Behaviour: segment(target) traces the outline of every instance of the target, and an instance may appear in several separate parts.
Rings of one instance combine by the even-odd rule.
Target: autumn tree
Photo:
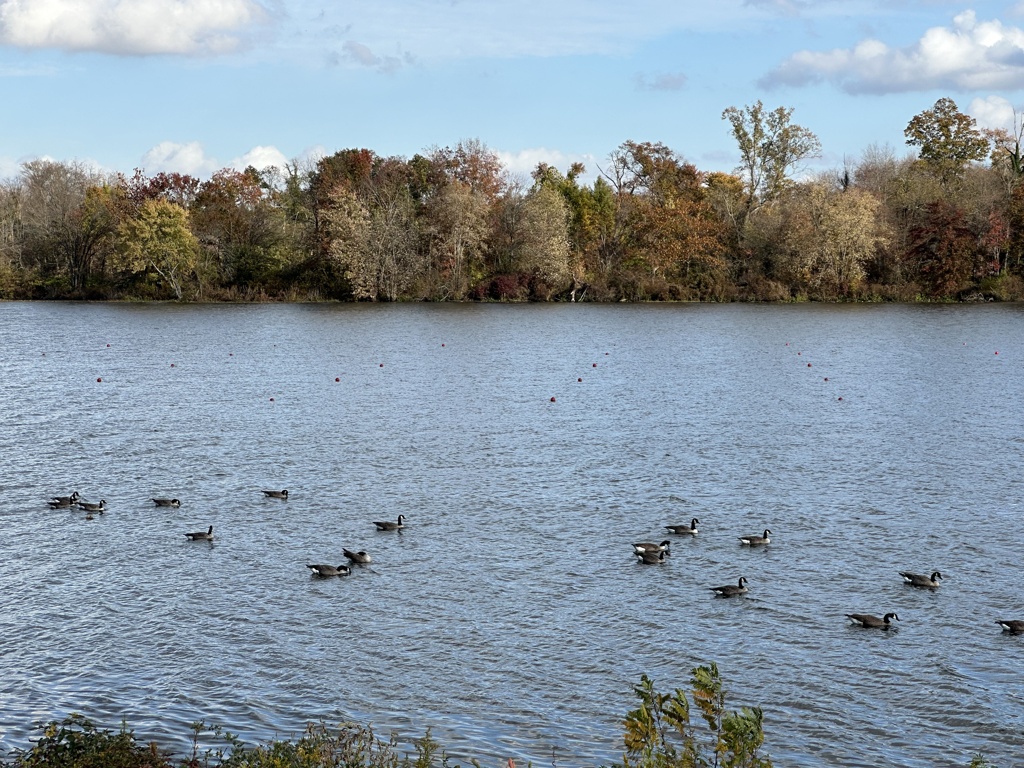
[[[482,276],[483,252],[490,229],[488,221],[489,208],[487,199],[483,192],[473,189],[469,184],[455,180],[445,185],[427,205],[425,224],[429,236],[432,261],[439,283],[439,298],[459,300],[466,298],[470,285]]]
[[[758,208],[775,200],[790,183],[790,174],[805,161],[820,154],[821,146],[818,137],[806,128],[791,122],[794,109],[780,106],[767,112],[759,99],[755,104],[742,108],[730,107],[723,111],[722,118],[729,122],[732,134],[737,143],[740,155],[740,163],[736,170],[737,175],[743,179],[746,193],[741,220]]]
[[[791,255],[793,273],[791,277],[818,297],[832,299],[852,296],[865,280],[867,265],[884,240],[876,215],[881,204],[880,200],[867,191],[835,184],[828,178],[821,178],[799,186],[787,200],[786,207],[788,211],[785,241]]]
[[[938,201],[929,205],[926,217],[910,234],[909,254],[917,266],[921,281],[926,287],[930,296],[934,298],[946,298],[954,296],[968,286],[981,262],[978,234],[970,227],[962,211],[946,201]]]
[[[219,170],[199,186],[190,209],[194,231],[203,250],[204,273],[212,271],[221,282],[244,286],[265,284],[283,265],[285,255],[280,245],[282,211],[274,205],[257,171],[251,167],[242,172],[227,168]]]
[[[376,267],[368,258],[367,242],[370,236],[370,213],[354,191],[346,184],[337,184],[327,198],[321,201],[321,228],[329,259],[321,264],[320,282],[330,295],[337,292],[336,276],[343,277],[350,297],[356,300],[377,299]]]
[[[178,300],[182,300],[184,283],[196,269],[199,245],[190,228],[189,214],[186,209],[161,197],[145,199],[139,206],[135,215],[125,218],[118,227],[118,243],[115,262],[115,267],[130,273],[141,274],[151,270],[168,285]]]
[[[959,111],[955,102],[949,98],[940,98],[931,109],[923,111],[911,119],[904,132],[907,145],[919,147],[919,158],[947,185],[958,180],[969,163],[985,159],[989,152],[989,141],[976,126],[975,119]]]
[[[104,175],[80,163],[64,163],[47,160],[33,160],[23,164],[20,179],[22,189],[21,214],[25,252],[35,265],[66,280],[74,293],[83,293],[93,270],[94,261],[105,240],[111,236],[116,226],[116,219],[100,194],[89,197],[89,190],[104,184]]]

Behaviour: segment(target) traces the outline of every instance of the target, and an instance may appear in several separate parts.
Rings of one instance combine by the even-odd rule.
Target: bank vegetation
[[[298,161],[273,169],[220,170],[205,180],[178,173],[107,174],[78,162],[35,160],[23,164],[19,177],[0,184],[0,299],[118,299],[204,301],[303,300],[382,301],[647,301],[919,301],[1024,299],[1024,169],[1019,118],[1013,131],[983,131],[947,97],[911,119],[904,132],[914,155],[874,146],[841,168],[809,177],[804,170],[821,149],[815,133],[791,121],[793,109],[755,104],[723,111],[723,126],[737,142],[735,173],[704,172],[663,143],[625,141],[597,168],[537,166],[529,178],[515,178],[485,144],[473,139],[406,158],[382,156],[367,148],[345,149],[307,165]]]

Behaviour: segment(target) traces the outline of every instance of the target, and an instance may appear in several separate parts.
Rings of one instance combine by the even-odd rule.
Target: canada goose
[[[900,620],[897,614],[893,612],[888,612],[881,618],[872,615],[860,614],[845,614],[851,621],[851,622],[865,628],[889,628],[891,619]]]
[[[941,572],[935,571],[929,576],[907,572],[899,572],[904,579],[905,583],[917,587],[936,588],[940,586],[939,582],[942,578]]]
[[[728,597],[741,595],[747,593],[748,590],[746,586],[747,580],[741,576],[736,585],[727,585],[709,588],[718,595],[724,597]]]
[[[49,501],[48,504],[51,509],[69,509],[77,506],[77,502],[71,501],[65,497],[63,500],[59,500]]]
[[[374,525],[380,530],[385,531],[400,530],[404,528],[404,524],[405,516],[402,514],[398,514],[397,522],[389,521],[374,521]]]
[[[1004,630],[1013,634],[1017,634],[1024,633],[1024,620],[998,620],[996,623],[1000,625]]]
[[[647,564],[663,564],[665,560],[665,550],[659,550],[649,551],[645,550],[640,550],[635,552],[638,558],[638,563]]]
[[[664,527],[671,532],[677,534],[684,534],[697,535],[699,531],[697,527],[700,521],[696,518],[693,517],[689,525],[668,525]]]
[[[357,552],[353,552],[346,549],[343,549],[344,556],[354,563],[359,564],[368,564],[372,561],[370,556],[367,552],[362,550]]]
[[[771,543],[770,536],[772,532],[769,529],[765,529],[763,535],[757,535],[743,536],[739,537],[741,544],[753,546],[760,545],[766,545]]]
[[[156,506],[163,507],[170,507],[179,508],[181,504],[179,499],[174,498],[153,498],[152,500]]]
[[[185,537],[192,541],[213,541],[213,527],[211,524],[206,532],[201,531],[189,533],[184,533]]]
[[[346,565],[342,565],[334,566],[322,564],[310,564],[306,566],[313,571],[315,575],[322,577],[345,576],[349,575],[351,571],[350,567]]]
[[[51,497],[50,505],[53,505],[54,503],[59,504],[64,507],[70,506],[76,503],[80,497],[78,491],[73,491],[71,495],[67,496],[57,496]]]
[[[644,552],[656,554],[659,552],[664,552],[667,554],[671,554],[670,549],[671,542],[668,540],[663,540],[660,544],[649,542],[637,543],[633,544],[634,551],[635,555]]]
[[[287,500],[289,494],[288,490],[263,490],[262,493],[264,493],[266,497],[271,498],[277,498]]]
[[[89,512],[94,512],[105,513],[105,500],[101,499],[99,503],[83,502],[81,501],[77,502],[80,509]]]

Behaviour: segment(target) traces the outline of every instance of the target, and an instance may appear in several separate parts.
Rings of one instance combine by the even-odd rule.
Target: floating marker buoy
[[[441,347],[445,347],[446,346],[443,342],[441,345]]]
[[[385,364],[381,363],[380,362],[379,367],[384,367],[384,365]]]
[[[843,399],[844,398],[840,397],[839,396],[838,401],[842,401]]]
[[[335,382],[340,382],[340,377],[336,377],[335,380]]]
[[[550,402],[556,402],[556,399],[553,395],[550,399]]]
[[[812,367],[812,365],[813,364],[809,363],[808,362],[807,367]]]
[[[578,382],[582,382],[582,378],[578,378],[577,380]]]
[[[111,345],[109,343],[105,345],[107,346],[105,347],[110,348]]]
[[[101,383],[103,378],[99,377],[95,380],[99,383]]]
[[[596,368],[597,367],[597,363],[593,363],[592,366],[592,367]]]
[[[275,398],[271,397],[269,399],[270,402],[274,402],[275,400]]]
[[[176,364],[172,363],[171,362],[170,367],[175,367],[175,365]]]
[[[825,382],[829,381],[829,379],[830,378],[826,377],[824,379]]]
[[[1000,353],[997,351],[996,350],[994,354],[997,355]]]
[[[605,356],[607,356],[611,353],[605,352],[605,354],[604,352]]]

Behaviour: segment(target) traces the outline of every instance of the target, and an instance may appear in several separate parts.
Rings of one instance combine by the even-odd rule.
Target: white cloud
[[[586,166],[586,174],[580,179],[580,183],[588,183],[587,179],[595,179],[598,172],[595,158],[588,154],[567,154],[560,151],[543,148],[529,148],[513,152],[495,150],[496,154],[510,174],[528,179],[539,163],[543,162],[564,174],[573,163],[580,162]]]
[[[972,100],[967,110],[970,115],[974,117],[980,127],[985,128],[1003,128],[1009,130],[1014,130],[1015,122],[1014,108],[1010,101],[1002,97],[993,95],[982,98],[976,98]]]
[[[90,51],[122,55],[188,54],[219,54],[237,49],[241,43],[241,34],[267,18],[266,10],[254,0],[0,0],[0,43],[21,48],[50,48],[71,51]]]
[[[951,27],[932,27],[913,45],[903,48],[891,48],[881,41],[868,39],[849,49],[837,49],[827,52],[801,51],[792,56],[761,81],[762,86],[793,85],[801,86],[825,81],[834,83],[848,93],[887,93],[942,89],[970,90],[985,89],[1020,89],[1024,81],[1024,31],[996,20],[979,22],[973,11],[965,11],[954,18]]]
[[[288,163],[288,158],[274,146],[256,146],[242,156],[232,161],[230,166],[240,171],[250,166],[260,170],[270,167],[282,168]]]
[[[219,168],[215,160],[207,157],[201,144],[197,141],[181,144],[169,141],[164,141],[151,149],[142,157],[141,168],[151,175],[160,172],[188,174],[200,178],[206,178]]]

